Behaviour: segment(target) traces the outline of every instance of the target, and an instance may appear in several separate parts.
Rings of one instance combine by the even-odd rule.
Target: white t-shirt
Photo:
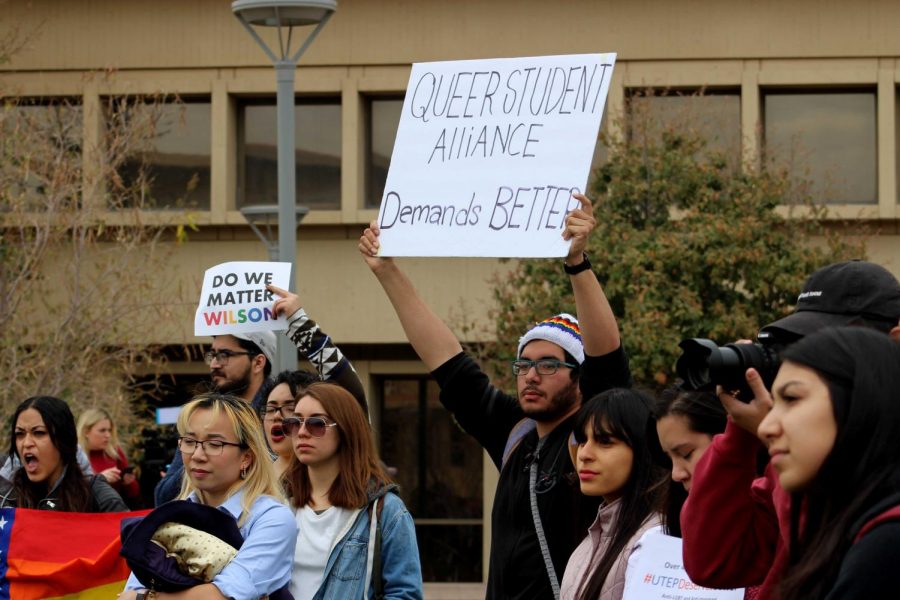
[[[318,514],[307,505],[295,511],[295,517],[299,532],[294,558],[290,590],[295,600],[311,600],[318,590],[322,582],[325,568],[333,548],[349,524],[350,520],[357,511],[333,506]]]

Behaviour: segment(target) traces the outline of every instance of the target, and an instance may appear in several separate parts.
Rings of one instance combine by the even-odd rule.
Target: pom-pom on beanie
[[[517,357],[520,357],[523,349],[529,342],[536,340],[544,340],[560,346],[574,358],[580,366],[584,361],[584,352],[579,324],[576,318],[570,314],[562,313],[538,323],[524,334],[519,341]]]

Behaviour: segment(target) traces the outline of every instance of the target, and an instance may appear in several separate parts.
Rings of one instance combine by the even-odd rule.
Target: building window
[[[4,211],[17,212],[55,210],[74,206],[80,198],[81,186],[83,118],[82,107],[74,101],[66,99],[9,98],[0,109],[0,134],[3,140],[0,179]]]
[[[429,377],[384,378],[378,383],[382,400],[380,437],[382,458],[399,484],[402,497],[414,519],[425,582],[451,582],[482,581],[482,549],[483,453],[476,441],[461,430],[451,415],[438,401],[438,385]]]
[[[340,209],[341,183],[341,106],[339,98],[298,99],[294,111],[295,126],[296,186],[296,204],[315,209]],[[244,100],[239,108],[238,126],[238,207],[254,205],[278,203],[276,103],[274,98]]]
[[[896,202],[900,203],[900,88],[895,90],[895,166],[896,194]]]
[[[403,107],[403,98],[388,98],[370,97],[367,102],[366,171],[366,192],[364,208],[379,208],[382,199],[387,175]]]
[[[809,181],[812,198],[818,202],[856,204],[877,203],[877,159],[876,94],[874,90],[830,91],[771,90],[764,92],[765,149],[767,165],[787,169],[799,179]]]
[[[117,170],[125,189],[123,205],[154,209],[190,209],[209,210],[210,202],[211,106],[209,99],[183,99],[176,102],[167,102],[157,99],[138,99],[118,97],[106,100],[106,146],[111,153],[124,144],[131,145]]]
[[[628,98],[628,134],[634,144],[657,143],[664,132],[691,134],[698,136],[705,142],[705,150],[722,154],[731,165],[739,166],[741,154],[741,111],[740,96],[737,90],[650,90],[630,90]]]

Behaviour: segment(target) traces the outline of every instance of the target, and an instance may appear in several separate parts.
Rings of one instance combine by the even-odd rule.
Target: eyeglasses
[[[241,448],[246,448],[244,444],[237,443],[220,440],[209,440],[201,441],[187,437],[180,437],[178,440],[178,447],[181,452],[188,455],[193,455],[198,447],[202,448],[207,456],[217,456],[223,453],[225,446],[235,446]]]
[[[310,417],[306,418],[300,417],[292,417],[284,419],[282,426],[283,431],[291,436],[298,435],[301,428],[305,425],[308,433],[313,437],[323,437],[326,433],[328,428],[337,426],[337,423],[328,422],[324,417]]]
[[[224,366],[227,365],[229,359],[234,356],[243,355],[252,356],[253,352],[243,351],[219,350],[210,350],[204,353],[205,362],[210,366],[215,359],[220,365]]]
[[[557,372],[560,366],[575,368],[579,365],[569,363],[555,359],[540,359],[535,361],[520,359],[511,362],[512,370],[513,374],[517,376],[525,375],[534,367],[539,375],[551,375]]]
[[[267,405],[262,409],[266,418],[274,418],[275,414],[279,414],[284,418],[288,418],[294,411],[296,404],[294,401],[281,406],[271,405]]]

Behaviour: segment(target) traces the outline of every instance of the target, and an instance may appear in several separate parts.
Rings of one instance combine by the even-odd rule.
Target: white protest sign
[[[268,283],[288,290],[291,270],[291,263],[269,262],[227,262],[208,269],[205,273],[199,304],[195,316],[194,335],[199,336],[223,335],[246,332],[286,330],[287,324],[285,317],[277,318],[272,309],[276,297],[265,288]]]
[[[742,600],[744,596],[744,589],[720,590],[705,588],[691,582],[682,565],[682,539],[660,534],[652,534],[644,538],[636,565],[628,569],[628,575],[622,600]]]
[[[566,214],[579,205],[570,195],[585,190],[616,55],[612,53],[424,63],[413,64],[378,218],[382,256],[406,256],[563,257],[570,243],[561,238]]]

